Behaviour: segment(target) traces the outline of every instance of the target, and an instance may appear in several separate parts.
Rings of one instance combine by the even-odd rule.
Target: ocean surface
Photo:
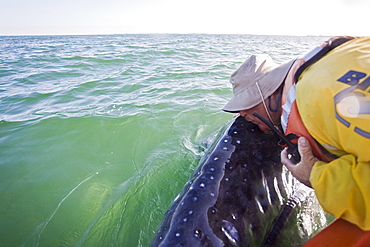
[[[0,246],[148,246],[160,224],[164,214],[172,201],[190,177],[220,129],[232,120],[232,114],[222,112],[222,108],[232,96],[229,77],[251,54],[269,53],[278,64],[292,59],[324,41],[327,37],[260,36],[246,35],[157,35],[136,35],[72,36],[30,36],[0,37]]]

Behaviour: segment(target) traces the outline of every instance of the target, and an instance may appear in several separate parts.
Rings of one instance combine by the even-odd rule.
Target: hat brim
[[[223,111],[233,113],[237,113],[243,110],[246,110],[254,107],[262,102],[260,94],[257,86],[252,83],[252,86],[237,94],[227,103],[223,109]],[[274,93],[284,81],[287,75],[295,60],[291,60],[277,67],[269,72],[257,82],[262,92],[265,99]]]

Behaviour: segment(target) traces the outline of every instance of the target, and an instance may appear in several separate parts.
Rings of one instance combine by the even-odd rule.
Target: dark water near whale
[[[148,246],[158,227],[167,208],[189,178],[215,135],[228,123],[232,116],[220,110],[232,95],[228,80],[231,73],[251,54],[268,53],[279,63],[291,59],[324,41],[327,37],[260,36],[243,35],[142,35],[68,36],[0,37],[0,246]]]

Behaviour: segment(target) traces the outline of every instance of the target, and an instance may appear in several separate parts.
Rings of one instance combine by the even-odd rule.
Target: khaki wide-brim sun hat
[[[269,55],[264,54],[260,55],[253,55],[244,62],[231,76],[230,82],[232,85],[234,97],[227,103],[223,109],[224,111],[229,112],[236,113],[240,111],[249,109],[257,105],[262,102],[260,93],[258,88],[259,87],[265,100],[276,91],[285,79],[291,67],[295,60],[292,60],[281,65],[276,64]],[[258,83],[257,87],[256,83]]]

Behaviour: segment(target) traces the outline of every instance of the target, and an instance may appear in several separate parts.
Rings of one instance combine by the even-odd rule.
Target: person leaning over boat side
[[[264,132],[270,128],[251,113],[256,112],[276,126],[280,125],[286,135],[291,133],[297,136],[299,150],[301,157],[301,161],[295,164],[290,160],[286,148],[281,154],[282,163],[288,168],[297,179],[306,185],[313,188],[322,207],[337,218],[343,219],[356,225],[366,231],[370,231],[370,48],[370,37],[355,38],[351,37],[335,37],[296,59],[277,66],[268,55],[253,55],[242,64],[231,76],[230,83],[232,84],[234,96],[223,109],[225,112],[237,113],[259,126]],[[326,55],[320,55],[324,50]],[[294,79],[297,71],[298,78]],[[307,61],[313,61],[310,65]]]

